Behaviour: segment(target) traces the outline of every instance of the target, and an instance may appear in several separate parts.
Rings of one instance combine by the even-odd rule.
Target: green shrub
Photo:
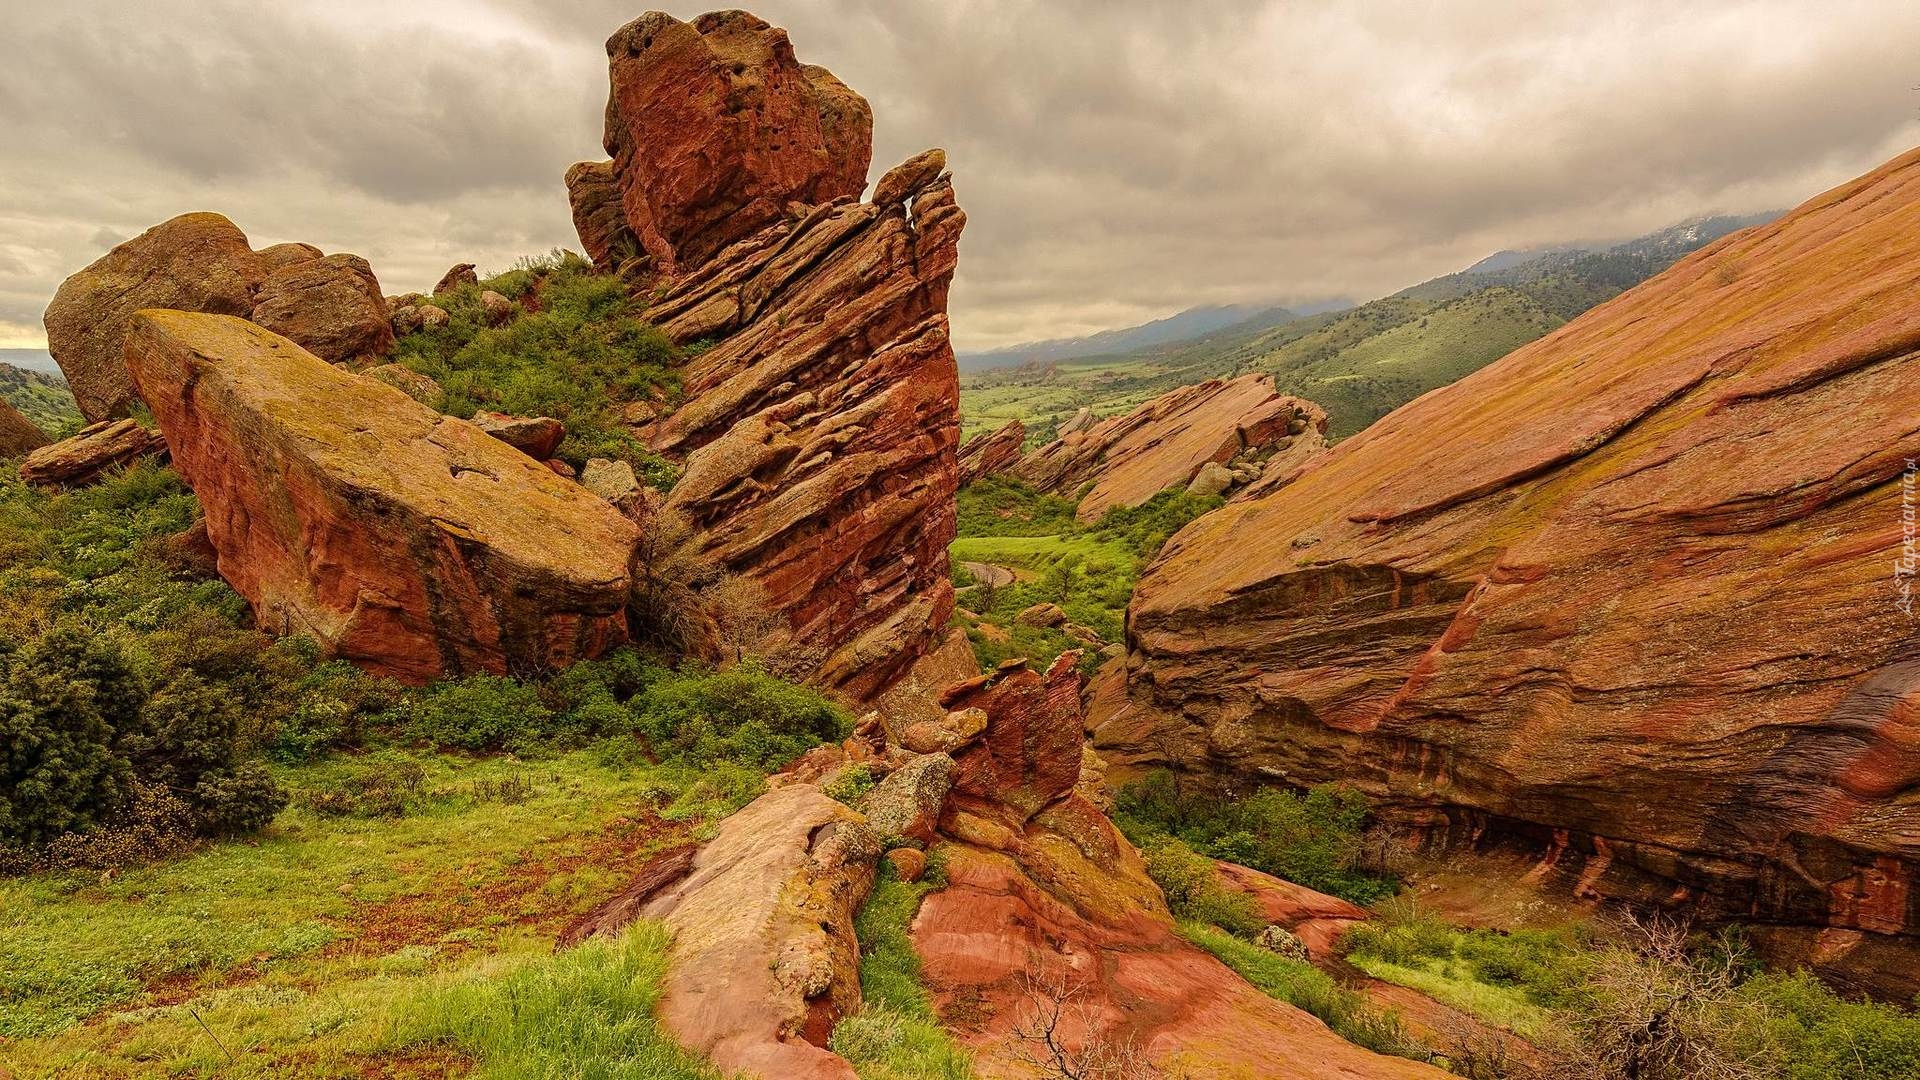
[[[660,761],[699,766],[725,760],[765,771],[780,769],[814,746],[843,739],[851,732],[852,717],[816,691],[777,679],[748,663],[719,672],[679,672],[657,678],[627,704],[635,716],[636,732]]]
[[[856,919],[855,931],[861,947],[860,983],[863,1002],[861,1011],[836,1025],[830,1047],[853,1064],[865,1080],[968,1080],[973,1074],[969,1057],[945,1032],[924,981],[919,956],[910,939],[909,928],[923,898],[945,881],[938,848],[930,853],[928,871],[918,883],[902,882],[892,871],[891,865],[883,861],[878,879]]]
[[[1174,915],[1200,924],[1216,926],[1231,933],[1248,936],[1258,933],[1266,924],[1250,897],[1226,887],[1221,881],[1212,860],[1197,853],[1177,839],[1161,836],[1141,847],[1148,874],[1162,890]]]
[[[408,758],[377,761],[343,772],[327,783],[305,788],[295,794],[295,801],[304,808],[326,815],[371,818],[395,818],[403,816],[411,803],[419,794],[426,775],[422,766]]]
[[[852,806],[878,783],[871,767],[863,762],[842,767],[822,787],[822,792],[828,796],[847,805]]]
[[[26,847],[38,847],[64,833],[84,831],[110,817],[128,801],[134,774],[120,743],[123,732],[138,730],[142,694],[120,649],[69,624],[51,632],[20,650],[0,655],[0,842]]]
[[[543,703],[536,689],[508,677],[477,675],[438,684],[430,688],[413,711],[412,732],[417,737],[435,745],[476,752],[509,749],[523,751],[537,748],[566,725]]]
[[[1845,1000],[1806,971],[1761,975],[1742,984],[1739,994],[1763,1019],[1758,1030],[1739,1036],[1750,1044],[1744,1050],[1766,1057],[1781,1080],[1907,1080],[1920,1075],[1920,1016],[1895,1007],[1859,1000]]]
[[[1212,926],[1189,920],[1181,925],[1183,935],[1225,963],[1262,992],[1311,1013],[1348,1041],[1379,1053],[1425,1060],[1430,1055],[1405,1034],[1397,1014],[1373,1009],[1363,994],[1342,987],[1329,975],[1304,962],[1290,959],[1242,940]]]
[[[1261,788],[1241,797],[1160,770],[1118,793],[1116,820],[1135,839],[1158,833],[1173,835],[1203,854],[1257,869],[1317,890],[1367,905],[1397,891],[1394,880],[1358,870],[1359,839],[1369,811],[1363,796],[1349,788],[1325,784],[1300,795],[1277,788]]]

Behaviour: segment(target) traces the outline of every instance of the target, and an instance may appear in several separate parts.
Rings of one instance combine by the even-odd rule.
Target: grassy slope
[[[922,977],[920,961],[907,931],[923,897],[940,886],[936,865],[920,883],[902,882],[883,862],[882,873],[855,923],[862,952],[860,979],[864,1007],[857,1015],[844,1019],[835,1029],[832,1046],[855,1066],[863,1080],[968,1080],[973,1074],[968,1055],[951,1040],[941,1026]]]
[[[0,396],[4,398],[44,432],[55,438],[62,438],[78,430],[84,422],[70,391],[59,377],[0,363]]]
[[[656,812],[686,781],[663,771],[609,770],[585,752],[533,764],[430,755],[418,810],[398,819],[327,818],[299,808],[299,791],[326,783],[347,761],[283,771],[297,803],[252,841],[219,844],[179,860],[104,877],[72,872],[0,882],[0,1031],[8,1064],[25,1075],[149,1076],[190,1075],[324,1077],[356,1075],[369,1061],[390,1059],[386,1015],[434,989],[440,973],[499,972],[520,959],[548,954],[558,929],[618,890],[632,861],[698,824],[663,822]],[[516,804],[475,798],[476,782],[515,775],[533,780],[532,797]]]

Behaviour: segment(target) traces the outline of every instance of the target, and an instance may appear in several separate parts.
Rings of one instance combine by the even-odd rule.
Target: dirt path
[[[959,564],[981,584],[993,588],[998,588],[1013,584],[1017,578],[1011,569],[1002,566],[977,562],[962,562]]]

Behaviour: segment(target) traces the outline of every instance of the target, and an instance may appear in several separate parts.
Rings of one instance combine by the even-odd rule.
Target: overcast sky
[[[877,120],[873,176],[925,146],[945,146],[969,220],[951,306],[958,344],[978,348],[1128,325],[1200,304],[1380,295],[1504,248],[1638,234],[1702,212],[1786,208],[1920,142],[1920,4],[1910,0],[1373,3],[922,0],[764,0],[753,10],[789,30],[802,61],[824,64],[871,100]],[[295,239],[367,256],[389,293],[425,288],[456,260],[493,268],[574,240],[560,176],[572,161],[598,157],[607,35],[644,7],[600,0],[275,0],[8,0],[0,57],[0,347],[41,344],[40,314],[59,281],[116,243],[173,214],[210,208],[228,214],[259,245]],[[705,6],[665,4],[683,18]]]

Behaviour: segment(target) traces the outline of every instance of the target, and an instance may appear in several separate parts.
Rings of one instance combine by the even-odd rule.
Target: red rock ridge
[[[1298,784],[1346,779],[1409,817],[1461,837],[1520,836],[1538,843],[1588,891],[1656,900],[1760,922],[1807,923],[1902,935],[1920,933],[1920,808],[1920,654],[1895,568],[1901,555],[1903,475],[1920,446],[1920,244],[1920,151],[1814,199],[1776,222],[1730,236],[1541,340],[1380,420],[1273,494],[1230,504],[1177,534],[1140,582],[1130,613],[1132,707],[1156,711],[1182,765]]]
[[[980,434],[963,444],[958,451],[961,487],[969,484],[985,475],[994,475],[1006,472],[1018,463],[1026,435],[1024,424],[1015,418],[994,431]]]

